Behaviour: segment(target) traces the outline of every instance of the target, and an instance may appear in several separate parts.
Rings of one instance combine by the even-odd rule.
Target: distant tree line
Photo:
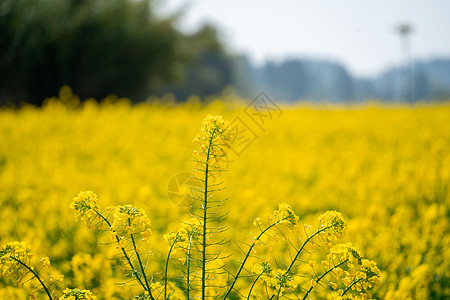
[[[348,72],[342,64],[332,61],[308,59],[288,59],[278,62],[269,61],[260,66],[253,66],[245,56],[239,58],[239,80],[234,83],[238,94],[250,97],[262,90],[275,99],[290,102],[301,100],[311,101],[340,102],[374,100],[411,102],[433,100],[450,100],[450,59],[441,58],[414,62],[412,69],[405,67],[391,68],[380,74],[371,78],[363,78],[354,76]]]
[[[46,98],[57,94],[61,85],[69,85],[82,98],[93,97],[99,99],[111,94],[116,94],[128,97],[135,101],[144,100],[151,94],[159,94],[170,91],[180,98],[192,93],[204,96],[215,93],[231,82],[231,63],[213,27],[205,26],[192,35],[184,35],[175,28],[173,18],[160,19],[154,12],[154,3],[150,0],[57,0],[2,0],[0,7],[0,104],[18,104],[24,101],[39,105]]]

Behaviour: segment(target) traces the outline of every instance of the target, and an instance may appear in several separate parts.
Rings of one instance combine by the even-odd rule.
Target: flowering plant
[[[327,294],[335,294],[335,299],[371,299],[371,293],[380,283],[381,273],[375,262],[365,258],[352,244],[335,243],[346,232],[347,224],[341,213],[331,210],[319,216],[317,227],[300,223],[300,218],[289,204],[281,203],[276,210],[265,218],[256,217],[253,222],[257,232],[249,243],[237,244],[243,256],[232,260],[220,250],[227,240],[221,236],[227,228],[221,224],[225,214],[221,210],[225,199],[216,199],[215,194],[223,189],[217,178],[224,169],[220,161],[226,158],[233,139],[229,123],[220,116],[208,116],[203,120],[200,132],[193,141],[198,148],[194,153],[194,181],[189,196],[192,201],[189,207],[191,218],[182,222],[180,228],[164,235],[168,248],[163,270],[157,274],[149,274],[148,268],[152,254],[147,248],[154,243],[151,238],[151,222],[144,210],[130,204],[111,207],[101,210],[97,195],[91,191],[80,192],[69,205],[74,211],[75,220],[82,220],[89,229],[109,233],[119,255],[120,267],[141,290],[135,299],[185,299],[213,297],[223,299],[245,298],[250,300],[255,297],[271,299],[292,298],[310,299],[314,294],[321,299]],[[33,255],[29,246],[22,242],[11,242],[0,248],[0,265],[3,275],[16,277],[19,287],[28,282],[38,282],[33,288],[32,297],[42,290],[50,300],[55,298],[49,288],[57,280],[62,281],[62,277],[53,275],[46,276],[42,270],[50,267],[50,260],[45,256],[36,264],[32,264]],[[90,290],[66,288],[58,299],[97,299]],[[169,276],[169,269],[176,264],[179,275],[175,277]]]

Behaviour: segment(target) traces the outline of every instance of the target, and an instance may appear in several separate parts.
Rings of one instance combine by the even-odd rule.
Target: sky
[[[369,77],[378,75],[389,67],[397,66],[405,62],[406,56],[399,33],[395,30],[399,25],[406,23],[411,25],[413,29],[409,39],[411,54],[414,61],[440,57],[450,58],[450,0],[272,0],[160,0],[159,5],[159,13],[164,14],[182,12],[177,27],[184,32],[192,33],[206,23],[212,24],[218,29],[222,40],[230,52],[248,55],[251,61],[257,65],[269,60],[279,61],[288,58],[304,58],[323,59],[341,63],[354,75]]]

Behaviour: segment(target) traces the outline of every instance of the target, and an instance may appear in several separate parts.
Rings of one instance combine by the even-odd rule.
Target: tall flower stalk
[[[216,260],[220,258],[220,254],[216,253],[208,253],[208,247],[215,245],[220,245],[222,241],[217,242],[212,240],[214,235],[222,232],[225,228],[212,225],[224,216],[224,214],[220,214],[218,209],[212,213],[211,208],[218,208],[223,204],[223,200],[216,200],[212,198],[214,192],[221,190],[220,183],[215,183],[220,172],[224,171],[223,164],[227,156],[227,151],[230,146],[231,139],[230,124],[223,120],[222,116],[216,116],[208,115],[202,122],[201,131],[193,141],[199,149],[194,152],[195,172],[198,186],[193,188],[192,195],[194,203],[191,209],[192,214],[201,220],[202,225],[201,256],[200,260],[201,264],[201,296],[203,300],[206,296],[206,286],[208,278],[208,273],[207,264],[210,264],[212,260]]]

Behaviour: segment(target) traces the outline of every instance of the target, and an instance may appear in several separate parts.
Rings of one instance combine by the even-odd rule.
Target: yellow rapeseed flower
[[[63,295],[58,299],[61,300],[95,300],[97,299],[92,293],[90,290],[80,289],[76,289],[78,288],[72,289],[67,288],[63,291]]]

